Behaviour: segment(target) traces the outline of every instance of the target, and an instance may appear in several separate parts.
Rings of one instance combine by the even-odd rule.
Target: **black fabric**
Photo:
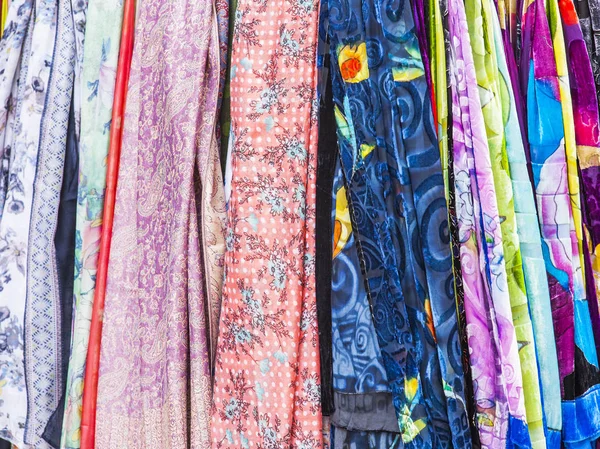
[[[331,293],[333,245],[332,212],[333,202],[332,195],[333,183],[337,152],[337,139],[332,97],[331,78],[329,74],[329,59],[326,55],[322,70],[327,72],[327,82],[321,95],[319,119],[318,160],[317,165],[316,196],[316,291],[320,349],[322,414],[329,417],[335,410],[333,396],[332,322]]]
[[[10,443],[7,441],[0,439],[0,449],[11,449],[11,443]]]
[[[75,125],[73,105],[71,105],[66,147],[64,171],[57,225],[54,241],[55,247],[60,300],[61,318],[62,365],[61,371],[57,377],[62,384],[61,389],[63,393],[58,406],[48,423],[42,437],[54,448],[58,448],[60,443],[64,412],[65,392],[71,343],[73,298],[76,214],[78,187],[78,167],[79,163],[78,146],[75,133]]]

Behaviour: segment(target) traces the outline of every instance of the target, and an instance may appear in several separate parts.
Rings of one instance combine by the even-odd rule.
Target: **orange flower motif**
[[[365,42],[357,45],[346,45],[341,48],[338,55],[338,62],[342,77],[346,83],[357,83],[369,78],[368,60],[366,46]]]

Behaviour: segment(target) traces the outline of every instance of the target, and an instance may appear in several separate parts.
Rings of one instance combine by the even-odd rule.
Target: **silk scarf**
[[[27,435],[28,442],[34,439],[36,444],[41,434],[36,417],[31,415],[44,408],[45,403],[29,411],[34,392],[28,395],[26,380],[26,369],[32,370],[31,362],[26,364],[25,340],[31,337],[31,328],[26,335],[25,308],[32,303],[26,303],[29,256],[30,221],[34,200],[34,187],[40,142],[40,130],[48,88],[56,32],[57,4],[53,2],[33,2],[16,0],[11,5],[8,17],[8,29],[2,40],[1,57],[6,63],[6,68],[1,77],[0,98],[2,106],[1,127],[3,144],[2,149],[0,247],[0,311],[0,376],[2,405],[0,405],[0,436],[22,447],[25,443],[25,428],[29,418],[34,418],[35,425]],[[40,365],[47,369],[48,358],[41,356]],[[59,349],[55,346],[49,356],[58,355]],[[53,320],[55,316],[51,314],[45,323]],[[56,399],[51,390],[50,401]],[[48,344],[57,344],[53,338]]]
[[[158,447],[203,448],[210,445],[209,411],[211,398],[210,338],[220,273],[214,268],[217,233],[222,232],[222,185],[215,132],[219,76],[219,47],[216,17],[213,3],[180,0],[174,3],[154,0],[140,6],[124,124],[113,233],[107,279],[100,359],[95,444],[102,448],[122,444],[132,448]],[[161,36],[162,45],[154,45],[157,36]],[[155,84],[161,78],[160,88]]]
[[[448,211],[448,224],[452,254],[452,262],[454,278],[454,286],[460,343],[462,354],[462,361],[464,377],[465,400],[471,431],[471,435],[474,447],[478,447],[479,439],[475,424],[475,408],[471,368],[469,361],[469,351],[466,327],[466,319],[464,306],[465,302],[462,273],[460,261],[460,246],[456,207],[456,202],[454,184],[455,180],[453,168],[454,162],[452,136],[449,132],[452,128],[452,116],[449,109],[450,87],[448,82],[450,67],[447,62],[451,42],[448,25],[448,5],[446,1],[429,0],[430,21],[429,26],[431,52],[431,68],[433,84],[435,90],[438,144],[440,149],[440,158],[444,181],[444,187]]]
[[[81,104],[81,123],[79,172],[80,184],[78,190],[74,294],[73,336],[72,340],[61,443],[61,449],[80,448],[83,383],[96,278],[96,274],[106,179],[106,160],[108,152],[110,130],[123,11],[123,4],[121,0],[109,1],[90,0],[88,7],[82,78],[84,98]]]
[[[333,81],[342,165],[349,194],[353,220],[369,287],[374,321],[405,447],[470,447],[470,437],[464,404],[460,350],[456,354],[456,322],[450,250],[446,227],[447,212],[443,189],[443,180],[431,111],[431,105],[412,14],[408,3],[401,3],[394,12],[386,14],[379,4],[371,5],[358,0],[343,7],[330,3],[340,13],[330,17],[331,58],[338,61]]]
[[[333,230],[332,302],[333,360],[335,412],[331,419],[337,430],[349,429],[343,440],[355,444],[364,438],[361,431],[367,431],[372,439],[387,440],[391,437],[384,434],[392,432],[397,434],[399,430],[380,347],[373,322],[363,275],[362,275],[356,239],[353,231],[347,194],[342,170],[338,156],[333,187]]]
[[[525,410],[532,447],[545,448],[546,444],[544,432],[538,371],[531,319],[529,314],[528,301],[514,205],[514,198],[507,153],[507,143],[504,129],[501,92],[505,91],[507,84],[501,86],[494,34],[494,24],[497,20],[495,7],[487,0],[467,0],[465,4],[480,98],[489,148],[501,229],[504,260],[514,329],[519,346],[519,355],[523,385],[523,394],[525,405]]]
[[[454,167],[457,210],[461,247],[461,263],[465,296],[465,310],[476,407],[476,420],[482,447],[492,448],[508,444],[518,447],[529,447],[530,440],[525,419],[524,399],[521,394],[522,382],[516,337],[512,319],[503,254],[501,230],[492,169],[483,113],[477,88],[476,72],[469,38],[466,14],[462,2],[452,1],[449,5],[448,27],[453,44],[449,62],[450,66],[453,121]]]
[[[539,382],[535,385],[528,385],[524,391],[528,423],[533,446],[540,444],[543,440],[542,435],[546,435],[545,447],[555,447],[560,440],[561,417],[560,410],[560,393],[557,357],[552,322],[549,290],[545,272],[540,233],[537,221],[537,214],[532,187],[529,176],[511,77],[505,50],[504,40],[499,20],[492,10],[493,15],[494,39],[498,68],[500,75],[499,82],[507,160],[512,187],[516,225],[523,264],[523,270],[529,311],[533,328],[533,338],[528,340],[535,352],[529,356],[538,363],[527,364],[522,348],[520,352],[524,375],[526,369],[535,370],[532,374],[534,378],[539,374]]]
[[[102,217],[102,224],[97,263],[96,280],[90,326],[86,363],[83,384],[87,386],[83,390],[81,417],[81,441],[80,446],[84,448],[93,448],[95,443],[95,426],[97,398],[98,376],[103,313],[105,300],[107,273],[114,219],[115,202],[120,155],[122,143],[123,121],[125,102],[130,72],[133,48],[136,11],[136,0],[126,0],[123,7],[122,26],[111,119],[106,174],[106,184]]]
[[[529,70],[522,70],[521,77],[523,84],[527,83],[528,123],[531,156],[545,261],[549,283],[558,357],[561,386],[563,424],[562,435],[563,443],[568,447],[577,447],[596,437],[595,422],[592,411],[597,409],[597,388],[593,388],[597,378],[597,361],[589,361],[591,341],[582,344],[585,327],[591,327],[589,320],[589,311],[581,291],[577,290],[573,280],[574,270],[579,258],[573,257],[577,248],[577,237],[574,229],[567,175],[567,157],[564,146],[564,126],[559,79],[555,61],[550,28],[543,3],[535,1],[526,5],[523,21],[523,58],[527,60]],[[550,16],[557,16],[551,11]]]
[[[564,29],[567,65],[569,69],[570,91],[573,107],[572,111],[580,174],[579,180],[581,184],[582,196],[585,200],[585,212],[583,216],[583,223],[591,241],[592,265],[595,269],[585,272],[586,285],[593,285],[593,279],[598,286],[599,270],[598,258],[600,253],[598,245],[600,234],[600,214],[598,213],[600,201],[600,183],[598,179],[600,162],[598,155],[600,151],[600,137],[598,107],[598,102],[594,95],[595,91],[593,65],[599,63],[593,57],[590,65],[590,56],[587,52],[584,43],[583,20],[580,25],[573,1],[559,1],[560,12]],[[594,329],[597,349],[600,345],[600,325],[598,315],[598,304],[592,297],[597,296],[596,292],[588,291],[588,303],[595,318]],[[583,257],[589,257],[588,248],[584,244]]]
[[[228,215],[225,281],[215,376],[214,404],[212,418],[213,448],[278,447],[322,447],[319,352],[315,290],[315,196],[318,104],[316,63],[318,2],[289,0],[279,4],[242,0],[237,5],[231,64],[231,126],[233,145],[230,153],[232,173]]]

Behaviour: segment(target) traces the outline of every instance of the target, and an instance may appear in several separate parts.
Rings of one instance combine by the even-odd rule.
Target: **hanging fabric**
[[[497,43],[494,34],[494,26],[499,20],[493,4],[486,0],[467,0],[465,3],[480,98],[489,148],[502,237],[502,246],[512,317],[516,338],[519,343],[519,358],[523,384],[523,397],[529,433],[532,447],[542,448],[546,447],[537,364],[531,319],[529,313],[528,301],[514,203],[514,194],[510,171],[506,136],[504,131],[502,95],[510,85],[501,83],[496,45],[504,52],[502,39],[499,33]],[[476,24],[483,23],[483,28]]]
[[[528,70],[522,69],[522,84],[527,92],[529,139],[540,225],[544,246],[544,254],[550,289],[561,385],[563,425],[562,438],[566,447],[575,447],[591,439],[596,432],[594,419],[585,412],[597,408],[597,389],[588,389],[597,383],[597,360],[589,360],[590,353],[594,355],[593,338],[584,343],[586,325],[591,327],[584,290],[573,277],[582,274],[574,271],[579,261],[577,236],[574,227],[568,180],[574,182],[575,173],[570,173],[571,179],[567,179],[567,156],[563,142],[565,135],[564,107],[560,104],[567,93],[560,83],[554,54],[560,55],[560,38],[551,39],[551,31],[543,3],[538,0],[528,5],[523,18],[523,63],[527,64]],[[557,33],[557,7],[549,2],[551,22]],[[559,46],[558,50],[552,46],[553,41]]]
[[[232,176],[228,213],[226,268],[217,360],[212,420],[213,448],[244,448],[250,446],[322,448],[322,435],[317,316],[315,296],[315,198],[318,101],[316,96],[317,78],[316,66],[318,2],[289,0],[280,4],[241,0],[237,5],[231,64],[231,127],[233,146],[230,153]]]
[[[95,445],[96,415],[98,376],[103,313],[105,300],[107,273],[113,227],[116,191],[122,140],[124,111],[132,58],[136,15],[136,0],[126,0],[123,6],[122,26],[112,108],[112,116],[110,122],[109,146],[106,164],[106,184],[102,217],[102,224],[97,263],[96,280],[91,316],[86,363],[83,373],[83,379],[81,405],[80,435],[76,426],[73,430],[73,436],[65,435],[64,439],[73,438],[76,448],[76,442],[80,437],[80,447],[93,449]]]
[[[209,410],[211,400],[210,339],[218,303],[221,274],[217,268],[218,233],[222,233],[222,185],[215,132],[219,76],[219,46],[216,16],[212,3],[180,0],[174,3],[155,0],[140,5],[124,121],[123,144],[119,168],[113,235],[110,251],[100,353],[95,444],[100,448],[124,445],[130,448],[163,447],[181,448],[210,446]],[[160,35],[162,44],[155,46],[155,37]],[[163,81],[156,87],[157,78]]]
[[[15,0],[11,5],[8,18],[8,28],[12,30],[4,35],[0,45],[4,47],[15,46],[17,51],[1,51],[7,57],[4,71],[1,78],[0,98],[3,110],[2,119],[2,167],[0,191],[1,220],[0,225],[0,249],[3,255],[0,261],[0,301],[1,349],[0,356],[2,391],[2,402],[0,406],[0,437],[21,446],[25,444],[25,430],[28,418],[34,419],[35,424],[27,436],[28,441],[38,443],[41,433],[35,413],[45,411],[46,403],[35,405],[34,391],[28,394],[25,376],[25,331],[31,339],[31,327],[25,328],[25,316],[27,287],[30,220],[34,199],[33,185],[35,181],[38,153],[40,146],[40,128],[48,91],[49,80],[57,26],[57,5],[53,2],[35,2],[27,0]],[[46,349],[55,362],[60,360],[56,339],[52,339]],[[58,369],[48,358],[42,358],[40,364],[42,368]],[[34,410],[29,409],[30,402],[34,402]],[[54,319],[56,315],[51,315],[46,323]],[[52,402],[55,398],[51,394],[48,399]],[[40,19],[33,21],[33,14]],[[26,364],[31,371],[32,364]]]
[[[72,9],[71,2],[57,2],[56,23],[56,38],[41,122],[39,147],[33,191],[27,253],[25,330],[25,370],[28,395],[27,420],[25,431],[25,443],[37,447],[47,447],[42,441],[42,436],[53,413],[59,408],[66,375],[62,368],[63,345],[70,346],[70,338],[62,340],[61,332],[61,308],[72,310],[72,296],[68,298],[68,303],[61,304],[59,281],[57,277],[55,238],[63,180],[70,111],[73,103],[73,85],[76,61],[76,44],[75,15],[81,11]]]
[[[520,324],[513,315],[518,340],[531,347],[519,349],[524,381],[529,381],[524,387],[524,395],[528,425],[533,447],[554,447],[560,435],[556,430],[556,417],[560,415],[560,395],[557,357],[554,342],[549,291],[546,279],[542,249],[534,197],[528,171],[511,74],[509,67],[510,58],[505,55],[506,44],[499,19],[492,9],[495,52],[499,73],[499,82],[505,140],[507,166],[512,188],[517,231],[527,297],[526,308],[512,313],[520,314],[531,313],[531,330],[524,320]]]
[[[80,447],[82,393],[94,294],[106,180],[106,160],[108,152],[110,130],[123,11],[123,1],[90,0],[85,35],[83,70],[80,83],[83,89],[83,100],[81,104],[80,158],[79,175],[81,182],[78,195],[76,253],[74,281],[74,299],[73,336],[70,353],[69,372],[61,442],[61,449],[75,449]]]
[[[454,168],[458,223],[460,232],[462,273],[465,292],[465,310],[476,407],[476,421],[482,447],[491,448],[508,444],[518,447],[530,447],[530,440],[526,425],[520,366],[509,298],[503,254],[502,239],[490,154],[487,142],[484,118],[478,90],[474,63],[468,31],[467,17],[462,2],[453,0],[449,4],[449,30],[453,44],[450,54],[453,124]]]
[[[449,241],[441,238],[447,218],[447,212],[429,94],[411,9],[403,2],[393,14],[387,14],[378,6],[370,8],[367,3],[356,0],[339,14],[330,16],[331,58],[338,61],[333,79],[342,166],[349,193],[353,220],[370,290],[374,321],[405,447],[470,447],[471,443],[463,396],[461,354],[455,353],[456,321]]]

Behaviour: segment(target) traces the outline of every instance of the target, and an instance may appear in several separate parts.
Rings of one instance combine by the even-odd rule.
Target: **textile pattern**
[[[409,3],[363,2],[357,0],[349,2],[329,1],[330,19],[331,58],[338,63],[333,78],[334,96],[342,165],[350,199],[351,216],[354,223],[361,261],[367,279],[374,322],[395,406],[403,441],[406,447],[470,447],[469,427],[464,404],[460,347],[458,341],[450,249],[447,226],[447,211],[430,99],[411,9]]]
[[[0,436],[20,446],[25,443],[25,429],[29,424],[27,419],[32,419],[27,435],[28,442],[40,435],[37,410],[27,409],[36,393],[31,390],[33,379],[25,380],[26,358],[32,352],[25,353],[25,316],[29,262],[30,241],[30,221],[34,205],[34,185],[40,145],[40,131],[43,113],[47,97],[57,29],[57,5],[53,2],[24,2],[17,0],[11,4],[2,45],[10,46],[13,51],[2,54],[8,54],[7,69],[2,76],[1,88],[3,137],[2,162],[0,181],[1,214],[0,231],[0,364],[0,382],[2,390],[2,403],[0,407]],[[46,370],[57,349],[51,346],[57,342],[53,339],[42,350],[40,364],[41,370]],[[47,406],[46,399],[53,401],[54,391],[43,390],[45,385],[36,385],[42,392],[38,399],[43,400],[42,409]],[[28,371],[32,369],[31,358],[27,364]],[[29,325],[28,338],[33,329]],[[44,397],[44,393],[49,393],[49,397]]]
[[[218,96],[219,43],[216,16],[211,2],[151,0],[140,5],[126,107],[115,210],[114,228],[110,254],[100,356],[95,442],[97,448],[124,446],[131,448],[160,447],[202,449],[210,446],[209,412],[211,397],[209,318],[211,296],[206,287],[213,270],[205,264],[212,256],[202,253],[198,235],[209,239],[207,221],[219,216],[207,217],[206,211],[213,198],[198,195],[211,185],[222,186],[219,179],[211,179],[216,155],[215,119]]]
[[[212,414],[213,448],[280,447],[301,447],[316,449],[323,447],[322,433],[319,354],[315,289],[315,212],[318,114],[316,57],[319,2],[302,0],[257,1],[241,0],[237,4],[231,61],[231,128],[233,145],[230,150],[231,190],[228,206],[228,222],[226,238],[225,280],[215,375],[214,405]]]
[[[80,431],[83,384],[89,337],[90,324],[96,279],[96,274],[106,179],[106,165],[120,40],[123,6],[122,0],[90,0],[85,35],[83,70],[81,77],[82,88],[79,179],[77,210],[76,248],[74,282],[74,306],[73,333],[66,391],[65,414],[60,449],[77,449],[80,445]]]

